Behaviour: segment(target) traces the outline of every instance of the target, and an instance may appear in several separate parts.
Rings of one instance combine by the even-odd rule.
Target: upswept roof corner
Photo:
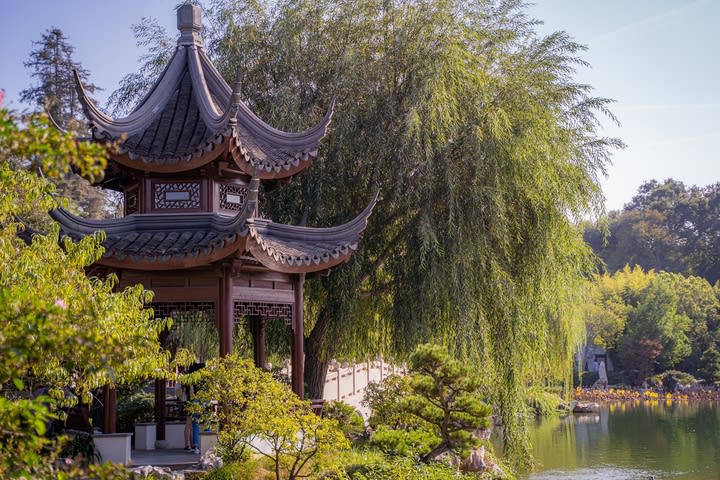
[[[320,142],[326,134],[334,112],[334,99],[321,121],[313,127],[303,132],[297,133],[287,133],[275,129],[271,132],[263,131],[259,126],[250,131],[248,127],[261,121],[244,103],[240,104],[237,117],[246,116],[246,121],[242,123],[238,122],[234,138],[235,142],[231,153],[236,164],[242,171],[249,173],[257,168],[262,179],[282,178],[294,175],[308,166],[308,161],[317,157]]]
[[[196,22],[200,21],[199,12],[195,18],[178,10],[178,25],[181,35],[174,55],[151,89],[130,114],[122,118],[116,118],[103,112],[88,95],[77,72],[74,74],[79,97],[95,139],[103,141],[115,141],[124,139],[114,160],[128,167],[151,172],[185,171],[205,165],[224,153],[230,153],[238,168],[250,176],[257,167],[261,179],[277,179],[291,176],[308,166],[308,160],[317,156],[320,141],[325,136],[333,113],[334,101],[320,122],[307,130],[295,133],[278,130],[261,120],[241,99],[239,85],[233,91],[220,74],[202,47]]]
[[[377,202],[379,191],[362,212],[352,220],[340,226],[327,228],[316,228],[278,224],[259,218],[250,218],[247,222],[251,239],[247,243],[247,248],[260,263],[273,270],[289,273],[316,272],[329,269],[348,260],[357,247],[360,236],[366,227],[369,217]]]

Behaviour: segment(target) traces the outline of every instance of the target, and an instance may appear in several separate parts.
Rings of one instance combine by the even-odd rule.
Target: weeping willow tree
[[[186,349],[191,353],[195,361],[204,363],[208,360],[219,356],[220,348],[219,334],[211,314],[201,311],[178,311],[171,314],[172,321],[172,327],[166,340],[170,350],[173,354],[179,349]],[[281,365],[283,360],[289,356],[292,339],[291,331],[282,319],[270,319],[266,324],[266,356],[277,365]],[[240,355],[251,356],[253,351],[252,338],[249,319],[245,318],[233,328],[233,350]]]
[[[581,278],[592,268],[589,251],[574,223],[578,218],[596,215],[603,209],[598,180],[619,140],[597,137],[597,114],[607,114],[608,100],[591,96],[591,88],[572,80],[583,48],[562,32],[540,37],[518,1],[283,0],[278,2],[212,0],[205,8],[205,44],[227,80],[240,80],[245,101],[267,122],[285,130],[300,130],[316,123],[332,100],[336,101],[332,126],[314,165],[289,185],[264,195],[263,214],[281,222],[299,222],[305,213],[311,226],[333,225],[353,217],[378,189],[382,194],[354,259],[325,278],[307,283],[306,383],[311,396],[321,395],[328,359],[382,353],[402,359],[417,343],[438,342],[482,371],[489,397],[505,419],[508,447],[516,458],[524,458],[523,395],[528,384],[569,377],[573,351],[582,336],[582,326],[574,312]],[[138,82],[137,77],[127,77],[125,83]]]

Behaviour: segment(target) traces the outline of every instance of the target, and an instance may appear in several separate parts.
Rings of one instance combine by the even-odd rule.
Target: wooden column
[[[223,265],[222,289],[220,297],[219,320],[220,355],[225,356],[232,353],[232,346],[234,322],[234,307],[232,291],[232,264]]]
[[[163,379],[156,379],[154,387],[154,413],[156,425],[156,440],[166,440],[166,413],[165,409],[166,389],[166,381]]]
[[[253,346],[254,362],[257,368],[265,369],[266,363],[266,356],[265,347],[266,343],[265,326],[265,318],[258,316],[254,316],[249,318],[253,340]]]
[[[103,433],[116,433],[117,402],[116,392],[117,392],[115,388],[111,388],[108,384],[103,387],[103,401],[104,405],[103,412]]]
[[[156,440],[165,440],[166,438],[166,387],[166,379],[156,379],[154,382],[154,416],[156,424]],[[167,348],[168,329],[160,332],[159,339],[160,344],[163,349]]]
[[[298,275],[297,279],[295,283],[292,325],[293,334],[292,353],[292,389],[301,399],[304,398],[304,300],[304,288],[305,274],[303,273]]]

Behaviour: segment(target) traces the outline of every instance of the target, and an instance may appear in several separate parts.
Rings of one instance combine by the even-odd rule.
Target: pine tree
[[[89,71],[73,58],[74,48],[60,29],[52,26],[42,35],[41,40],[34,43],[38,48],[31,53],[28,61],[23,64],[32,71],[31,76],[39,83],[20,92],[20,97],[23,102],[27,102],[47,111],[54,123],[62,129],[81,133],[83,123],[82,112],[76,89],[73,70],[77,72],[86,90],[91,93],[100,89],[89,81]],[[70,209],[83,216],[101,218],[117,215],[119,210],[117,196],[102,192],[74,173],[69,173],[61,178],[55,180],[59,193],[70,200]]]
[[[89,71],[73,59],[74,47],[68,43],[68,39],[58,27],[51,27],[42,36],[41,40],[33,43],[39,48],[30,53],[30,59],[23,65],[32,71],[31,75],[39,84],[19,92],[21,100],[46,109],[54,121],[61,127],[67,129],[76,129],[81,111],[73,76],[73,70],[77,71],[86,90],[91,94],[100,89],[88,81]]]

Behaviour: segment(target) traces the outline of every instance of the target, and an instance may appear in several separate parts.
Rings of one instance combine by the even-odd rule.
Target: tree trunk
[[[430,461],[434,461],[438,459],[442,455],[450,450],[449,446],[447,442],[444,441],[435,447],[421,459],[425,463],[429,463]]]
[[[334,346],[328,345],[325,341],[331,320],[330,315],[327,309],[323,309],[320,313],[317,321],[312,331],[305,341],[305,361],[304,380],[306,384],[306,396],[312,399],[321,399],[323,396],[324,385],[329,363],[334,353]]]

